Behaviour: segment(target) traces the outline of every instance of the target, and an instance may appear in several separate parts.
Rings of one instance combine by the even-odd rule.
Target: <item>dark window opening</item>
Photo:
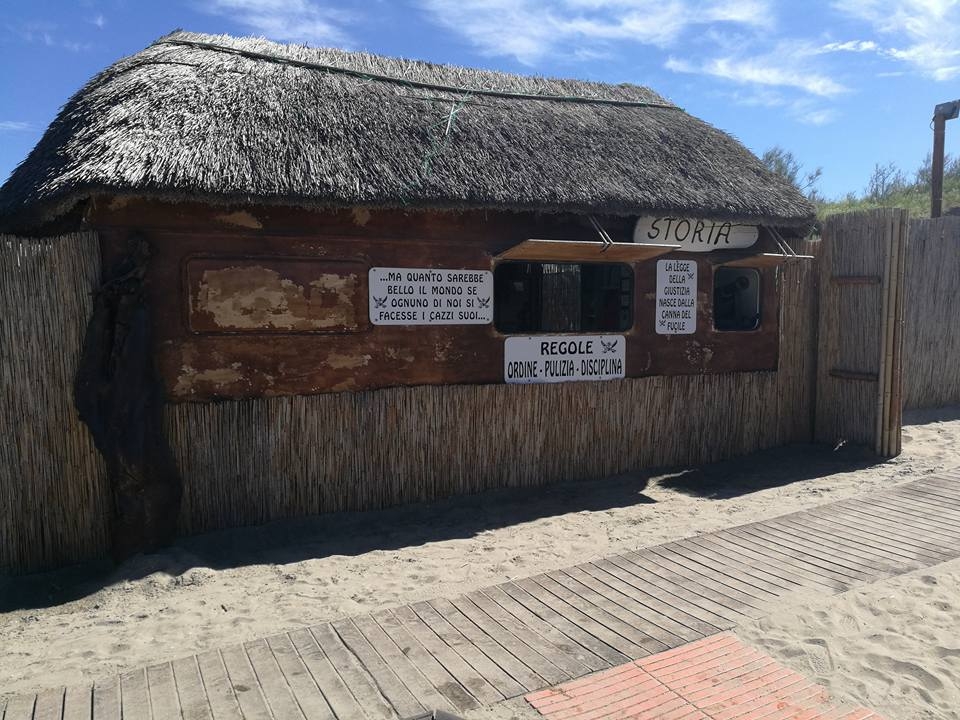
[[[633,273],[631,267],[623,264],[506,262],[498,265],[494,272],[495,295],[494,302],[495,328],[502,333],[605,332],[629,330],[633,321]]]
[[[760,325],[761,316],[760,297],[760,274],[757,270],[748,268],[733,268],[721,267],[716,270],[714,276],[714,295],[713,302],[714,328],[719,331],[749,331],[757,329]]]

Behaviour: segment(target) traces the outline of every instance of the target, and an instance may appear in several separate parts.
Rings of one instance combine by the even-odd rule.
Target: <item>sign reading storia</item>
[[[740,249],[750,247],[757,241],[759,234],[758,226],[738,224],[724,221],[718,221],[672,217],[643,217],[638,220],[635,228],[633,242],[641,244],[676,245],[678,250],[696,252],[705,252],[724,249]]]

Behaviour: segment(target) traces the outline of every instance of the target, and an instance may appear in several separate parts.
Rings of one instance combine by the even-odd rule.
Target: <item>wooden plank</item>
[[[221,656],[230,681],[241,709],[244,720],[274,720],[246,653],[242,646],[236,645],[221,650]]]
[[[687,603],[684,599],[650,583],[638,573],[643,573],[641,568],[628,564],[633,572],[606,558],[582,566],[584,570],[602,582],[642,603],[665,620],[667,629],[674,628],[680,637],[690,633],[695,637],[710,635],[720,631],[720,627],[706,618],[717,619],[719,618],[697,606]],[[727,619],[718,619],[725,624]],[[617,560],[623,561],[618,555]],[[682,628],[689,628],[686,632]]]
[[[643,573],[643,577],[690,603],[700,607],[725,621],[723,629],[727,629],[734,624],[741,622],[744,617],[751,618],[757,611],[729,598],[721,597],[688,577],[671,569],[664,564],[655,562],[645,553],[625,553],[618,558],[623,561],[615,563],[629,571],[631,566]],[[711,619],[711,624],[718,625]]]
[[[815,585],[826,588],[833,592],[846,590],[849,585],[834,574],[782,552],[780,548],[766,543],[758,543],[756,539],[751,537],[741,537],[732,529],[728,529],[713,536],[714,543],[726,546],[736,555],[741,555],[756,561],[764,563],[770,568],[780,568],[781,572],[788,573],[801,581],[804,587]]]
[[[392,615],[410,635],[420,643],[443,667],[448,672],[482,705],[492,704],[504,700],[505,696],[439,635],[428,625],[409,607],[393,608]]]
[[[574,675],[562,669],[549,658],[558,654],[551,651],[543,639],[521,627],[514,626],[515,633],[493,618],[468,596],[459,596],[450,601],[459,612],[513,656],[550,685],[556,684],[582,673],[584,669],[578,664]],[[518,637],[517,633],[523,636],[523,641]]]
[[[567,676],[572,678],[587,674],[594,668],[584,663],[581,658],[588,652],[545,624],[530,613],[526,613],[532,622],[521,622],[499,603],[481,591],[475,591],[467,595],[469,600],[521,642],[534,649]],[[517,607],[517,603],[501,593],[501,599],[510,606]],[[553,640],[555,636],[560,644]],[[519,612],[524,611],[521,605]]]
[[[397,717],[392,706],[386,697],[382,694],[370,675],[356,660],[330,625],[326,623],[308,628],[331,665],[352,693],[363,710],[369,717],[383,720]]]
[[[615,566],[598,561],[594,563],[587,563],[565,571],[576,579],[580,579],[580,575],[588,576],[603,587],[603,594],[662,629],[666,634],[662,640],[671,645],[678,640],[686,642],[717,632],[717,628],[694,617],[631,584],[624,576],[633,577]],[[672,641],[666,642],[666,637],[674,637]]]
[[[214,650],[197,655],[197,663],[201,676],[204,688],[214,720],[242,720],[243,717],[237,697],[229,678],[223,659],[219,651]]]
[[[862,553],[868,553],[889,563],[898,563],[902,565],[928,564],[936,559],[923,552],[919,553],[906,548],[898,542],[891,542],[889,537],[883,538],[848,523],[843,524],[839,522],[832,524],[811,514],[801,520],[788,517],[781,518],[778,522],[784,527],[790,527],[799,532],[810,531],[838,542],[853,546]]]
[[[960,530],[960,510],[955,508],[943,498],[911,488],[903,488],[894,493],[889,493],[886,498],[890,501],[905,502],[915,507],[922,507],[929,508],[929,519],[934,522],[954,531]]]
[[[383,632],[396,644],[402,654],[410,660],[455,711],[465,712],[478,708],[479,704],[470,693],[406,627],[388,610],[373,613],[372,618]]]
[[[149,691],[146,671],[145,667],[140,669],[120,675],[121,709],[123,720],[152,720]]]
[[[756,590],[763,593],[757,597],[766,598],[778,598],[795,588],[795,584],[791,584],[776,576],[770,575],[761,568],[750,565],[742,559],[737,563],[731,563],[729,558],[714,547],[708,544],[704,547],[684,540],[674,541],[671,545],[676,552],[694,562],[716,568],[718,572],[741,583],[748,584]],[[749,572],[744,572],[744,568],[749,568]]]
[[[497,260],[524,260],[566,262],[591,261],[618,262],[638,262],[658,257],[678,250],[678,246],[614,242],[606,246],[600,240],[592,241],[577,241],[528,239],[503,251],[497,256]]]
[[[948,547],[959,546],[960,532],[953,531],[930,517],[930,513],[926,509],[901,500],[879,497],[877,498],[866,498],[856,507],[844,508],[849,512],[862,516],[865,521],[897,526],[902,529],[909,527],[911,534],[915,534],[917,538],[936,543],[946,543]]]
[[[785,564],[755,552],[748,552],[732,543],[720,532],[706,535],[694,536],[683,540],[684,544],[715,556],[726,558],[727,565],[748,568],[753,572],[761,573],[783,588],[787,592],[794,592],[799,589],[818,584],[816,580]],[[819,585],[826,586],[827,580],[821,577]]]
[[[887,526],[894,525],[902,530],[909,527],[910,533],[920,540],[937,545],[944,545],[948,547],[958,547],[958,537],[960,533],[956,533],[931,520],[928,512],[920,507],[914,507],[902,501],[881,497],[865,499],[855,507],[845,508],[846,512],[861,516],[865,522]]]
[[[839,368],[832,368],[829,372],[830,376],[837,379],[865,382],[879,382],[879,378],[878,373],[857,371]]]
[[[93,709],[93,685],[79,686],[67,687],[65,691],[64,703],[63,720],[91,720]]]
[[[34,693],[29,695],[18,695],[9,699],[6,707],[5,712],[2,716],[4,720],[32,720],[37,697]]]
[[[614,618],[610,618],[598,608],[588,607],[586,613],[564,598],[569,598],[577,602],[573,594],[558,584],[542,576],[535,578],[527,578],[515,581],[515,585],[553,609],[569,621],[631,659],[647,656],[649,652],[642,646],[611,629],[607,623],[617,626],[624,624]],[[603,617],[607,622],[600,622]]]
[[[875,275],[833,275],[831,278],[832,282],[839,285],[879,285],[882,281],[882,277]]]
[[[421,670],[397,645],[384,631],[370,615],[353,618],[353,625],[382,659],[387,666],[392,670],[420,705],[426,710],[453,710],[454,706],[448,700],[430,681]]]
[[[269,707],[272,715],[276,718],[298,720],[304,718],[297,701],[293,695],[280,669],[278,664],[265,640],[261,639],[245,643],[244,648]]]
[[[307,720],[336,720],[333,712],[287,634],[268,637],[265,642],[276,661],[280,671],[299,707],[300,711]]]
[[[553,606],[544,603],[517,585],[511,582],[502,584],[496,588],[512,600],[537,617],[543,622],[589,651],[607,666],[620,664],[631,659],[627,655],[604,642],[575,623],[571,622],[555,610]]]
[[[508,675],[528,691],[542,688],[549,683],[480,628],[466,617],[450,600],[438,599],[428,602],[430,607],[479,649]]]
[[[212,710],[204,689],[197,658],[192,656],[172,661],[172,668],[182,713],[185,720],[212,720]]]
[[[904,572],[905,561],[891,556],[890,553],[872,549],[860,542],[833,536],[809,523],[800,522],[796,524],[777,519],[765,522],[766,526],[786,537],[791,537],[804,542],[808,546],[812,545],[823,551],[842,558],[845,565],[859,565],[865,568],[870,568],[874,574]]]
[[[654,572],[644,566],[631,561],[624,555],[615,555],[593,564],[634,585],[639,589],[647,589],[651,595],[655,592],[666,603],[691,616],[696,617],[712,626],[717,631],[728,629],[736,624],[736,620],[718,613],[723,612],[730,614],[725,608],[720,608],[716,611],[711,603],[698,595],[690,592],[684,587],[666,579],[659,572],[659,567]]]
[[[934,552],[930,546],[925,546],[915,541],[906,539],[888,531],[882,531],[876,523],[867,526],[855,521],[847,514],[831,515],[810,513],[805,522],[806,526],[818,527],[824,532],[851,541],[859,542],[866,546],[879,551],[884,551],[905,561],[920,562],[927,565],[941,562],[947,555],[942,552]]]
[[[93,720],[120,720],[121,714],[119,677],[113,676],[95,683],[93,693]]]
[[[441,639],[467,662],[475,671],[481,675],[505,698],[515,697],[524,693],[524,686],[513,678],[481,651],[429,604],[422,602],[414,604],[411,608],[425,625],[432,629]]]
[[[671,633],[667,632],[644,616],[633,612],[612,598],[617,594],[592,576],[582,572],[575,575],[568,570],[547,573],[545,577],[565,588],[571,595],[562,598],[619,634],[623,635],[649,652],[658,652],[673,646],[679,638]],[[599,608],[602,613],[596,613],[591,607]],[[613,624],[607,621],[607,617],[615,619]],[[556,590],[552,586],[547,588],[556,594]]]
[[[362,718],[366,717],[363,709],[348,687],[328,659],[314,637],[307,628],[291,632],[287,635],[299,657],[309,672],[312,680],[317,686],[336,717],[342,720],[355,717]],[[379,699],[385,711],[379,716],[384,717],[388,716],[390,711],[385,702]]]
[[[674,543],[648,548],[646,554],[659,564],[664,565],[684,576],[689,577],[704,586],[713,590],[717,593],[736,600],[746,606],[762,611],[776,595],[758,589],[748,582],[743,581],[719,570],[711,558],[707,563],[702,559],[694,559]]]
[[[151,666],[147,668],[147,677],[152,711],[155,718],[182,718],[171,662]]]
[[[939,542],[932,542],[928,536],[918,535],[911,529],[905,529],[899,518],[886,517],[881,514],[862,514],[851,509],[833,508],[818,508],[815,517],[827,521],[833,520],[844,523],[854,531],[866,534],[884,541],[894,541],[906,550],[925,555],[934,564],[955,556],[955,551],[947,549]]]
[[[801,565],[812,568],[849,586],[850,583],[864,581],[861,573],[848,570],[840,567],[786,541],[782,538],[765,534],[761,529],[757,529],[752,526],[741,526],[727,530],[729,534],[743,541],[762,548],[768,552],[787,556],[796,560]]]
[[[38,694],[33,716],[33,720],[61,720],[63,714],[64,706],[65,688],[62,687],[46,690]],[[3,717],[3,710],[0,706],[0,717]]]
[[[817,563],[820,567],[840,573],[860,582],[874,579],[879,576],[875,569],[851,558],[841,557],[824,547],[836,549],[834,545],[823,541],[815,542],[799,535],[783,531],[772,523],[757,523],[737,528],[744,533],[755,536],[809,558],[808,563]]]

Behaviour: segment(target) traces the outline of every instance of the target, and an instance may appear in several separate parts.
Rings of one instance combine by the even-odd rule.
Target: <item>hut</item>
[[[0,518],[0,568],[24,570],[153,547],[181,534],[331,511],[368,509],[494,488],[598,477],[641,467],[707,461],[809,437],[812,279],[792,249],[811,225],[814,210],[796,189],[770,172],[740,143],[644,87],[528,77],[244,38],[176,32],[99,73],[68,102],[37,145],[0,190],[0,302],[5,316],[3,374],[0,420],[14,431],[0,464],[2,506],[19,509]]]

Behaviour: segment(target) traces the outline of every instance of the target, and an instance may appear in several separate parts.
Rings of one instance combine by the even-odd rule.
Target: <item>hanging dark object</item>
[[[130,241],[126,252],[105,274],[105,281],[95,296],[93,314],[88,325],[75,384],[75,401],[80,417],[89,427],[97,448],[105,459],[112,493],[112,555],[119,561],[137,552],[155,550],[172,541],[175,534],[182,490],[178,470],[163,430],[163,391],[155,365],[149,307],[145,296],[144,281],[150,253],[149,243],[135,236]]]

